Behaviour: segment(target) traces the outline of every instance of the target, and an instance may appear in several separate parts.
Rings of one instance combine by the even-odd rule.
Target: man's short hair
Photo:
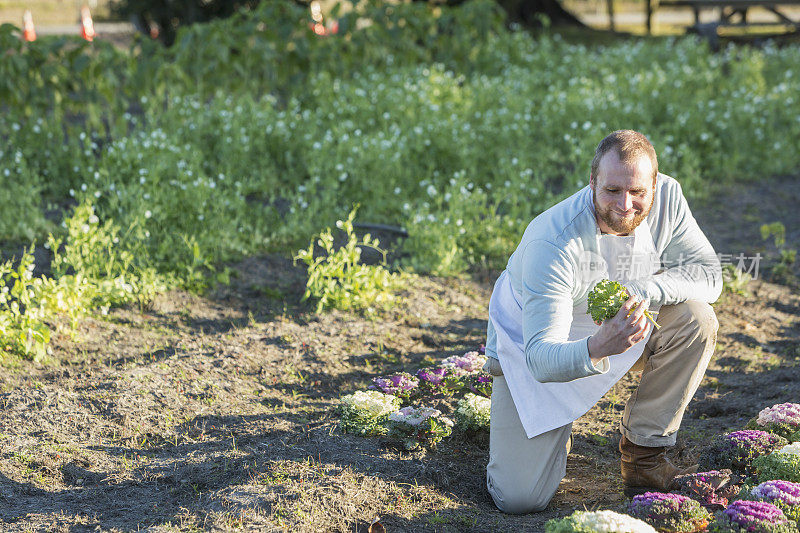
[[[655,149],[646,136],[638,132],[631,130],[617,130],[605,137],[599,144],[596,149],[594,157],[591,164],[591,170],[590,179],[595,182],[600,161],[604,155],[614,148],[621,162],[625,164],[632,163],[642,156],[646,156],[650,159],[653,169],[653,181],[655,182],[658,171],[658,164]]]

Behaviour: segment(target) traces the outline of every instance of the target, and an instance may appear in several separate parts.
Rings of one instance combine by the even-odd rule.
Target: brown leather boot
[[[667,447],[647,447],[634,444],[623,435],[618,446],[621,453],[621,472],[624,485],[624,494],[629,497],[649,491],[665,491],[674,489],[673,480],[675,476],[697,472],[697,464],[687,468],[681,468],[671,463],[666,456]]]

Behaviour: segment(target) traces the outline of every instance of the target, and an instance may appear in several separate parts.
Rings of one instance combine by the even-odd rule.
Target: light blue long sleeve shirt
[[[575,307],[585,300],[592,287],[579,272],[580,263],[597,251],[598,226],[596,221],[591,189],[589,185],[536,217],[527,227],[520,243],[510,258],[506,268],[513,288],[521,298],[523,333],[527,365],[536,380],[542,382],[564,382],[608,371],[607,359],[595,366],[589,357],[588,338],[569,341],[568,337]],[[626,281],[624,285],[633,296],[649,299],[652,305],[672,305],[691,299],[712,303],[718,299],[722,289],[721,269],[718,257],[692,215],[679,183],[669,176],[658,174],[653,204],[647,220],[655,247],[661,263],[661,269],[655,274]],[[488,319],[486,355],[497,358],[497,344],[494,324]]]

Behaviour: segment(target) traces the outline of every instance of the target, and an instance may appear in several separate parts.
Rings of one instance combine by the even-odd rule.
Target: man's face
[[[599,163],[595,179],[590,181],[597,222],[602,232],[617,235],[623,235],[631,233],[649,213],[654,199],[653,167],[648,157],[642,156],[630,163],[621,163],[617,151],[612,149],[603,156]]]

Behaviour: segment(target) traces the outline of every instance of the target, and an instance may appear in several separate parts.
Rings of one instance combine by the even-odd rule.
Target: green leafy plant
[[[406,406],[390,414],[387,421],[388,437],[399,442],[403,448],[410,451],[423,447],[433,448],[443,439],[452,434],[453,421],[447,417],[443,416],[439,410],[428,407],[418,407]]]
[[[92,200],[97,216],[120,227],[121,248],[134,254],[133,265],[199,291],[218,273],[219,265],[258,253],[293,253],[355,202],[363,206],[358,215],[409,230],[402,249],[402,264],[416,271],[451,276],[477,269],[502,268],[524,228],[537,214],[585,185],[583,170],[598,140],[617,124],[634,123],[654,141],[664,170],[678,177],[687,197],[705,195],[704,175],[751,180],[795,171],[800,159],[788,140],[800,137],[800,98],[800,78],[790,76],[800,57],[799,46],[731,47],[715,55],[689,39],[652,40],[632,48],[623,42],[590,49],[549,32],[536,36],[508,29],[495,1],[471,0],[454,7],[418,2],[389,3],[370,0],[325,16],[339,21],[339,34],[320,37],[310,30],[308,7],[281,0],[262,0],[253,10],[181,28],[169,49],[149,38],[135,39],[128,51],[102,41],[43,36],[32,44],[21,40],[19,27],[0,26],[0,132],[0,198],[9,207],[0,214],[0,240],[24,244],[46,237],[55,214],[74,201]],[[182,0],[156,8],[167,10],[197,2]],[[783,266],[794,261],[784,243]]]
[[[762,239],[766,240],[772,237],[779,254],[778,262],[772,267],[771,272],[773,278],[787,281],[792,280],[794,276],[792,268],[796,260],[797,251],[794,249],[786,248],[785,227],[782,223],[777,221],[772,223],[761,225],[761,233]]]
[[[401,398],[376,391],[359,391],[342,397],[338,408],[341,419],[340,426],[343,432],[350,433],[362,436],[383,435],[388,431],[385,425],[390,414],[401,407]]]
[[[594,321],[599,322],[612,318],[617,314],[622,306],[630,297],[625,288],[617,282],[605,279],[598,282],[589,293],[587,297],[588,303],[588,307],[587,311],[592,317]],[[644,315],[651,322],[656,329],[661,327],[657,324],[649,310],[645,310]]]
[[[47,312],[44,300],[41,296],[42,283],[40,279],[34,278],[33,274],[34,268],[33,247],[25,251],[15,267],[10,260],[0,265],[0,345],[4,351],[30,359],[40,359],[45,356],[51,333],[50,327],[46,324]]]
[[[150,302],[156,293],[166,291],[168,284],[167,280],[157,274],[153,268],[139,266],[147,260],[147,255],[140,249],[127,249],[121,240],[119,227],[112,221],[101,222],[90,202],[84,202],[76,207],[72,215],[65,220],[66,239],[57,238],[51,235],[48,240],[48,246],[54,253],[51,265],[53,278],[63,285],[70,283],[75,286],[86,285],[81,292],[86,300],[86,307],[105,309],[134,301],[141,306]]]
[[[753,460],[753,466],[757,473],[758,481],[763,482],[774,480],[783,480],[793,482],[800,482],[800,444],[794,443],[770,454],[757,457]],[[792,448],[791,451],[783,451],[787,448]]]
[[[752,278],[750,274],[739,269],[735,265],[729,264],[724,266],[722,270],[723,286],[723,291],[740,295],[749,298],[750,294],[747,287]]]
[[[357,209],[353,209],[345,220],[337,221],[336,226],[343,231],[347,240],[345,244],[336,250],[332,229],[327,228],[311,241],[307,249],[299,250],[295,258],[305,263],[308,268],[307,288],[302,299],[317,299],[316,312],[321,312],[326,309],[353,310],[370,314],[380,310],[386,310],[397,302],[396,292],[400,290],[402,275],[390,272],[386,267],[386,252],[379,247],[379,241],[368,234],[359,240],[354,231],[353,224]],[[361,247],[369,247],[381,253],[382,261],[377,265],[367,265],[360,262],[361,254]],[[316,254],[315,245],[322,248],[323,254]]]
[[[467,393],[458,403],[454,414],[456,427],[466,431],[479,431],[488,429],[490,422],[490,413],[491,399],[471,393]]]

